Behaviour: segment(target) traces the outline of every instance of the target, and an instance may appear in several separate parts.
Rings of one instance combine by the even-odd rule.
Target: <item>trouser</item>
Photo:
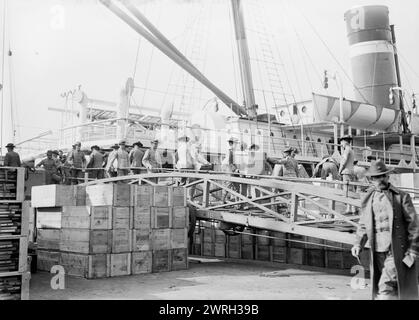
[[[380,272],[377,278],[379,279],[378,287],[377,300],[389,300],[398,299],[398,294],[397,273],[395,265],[394,258],[391,251],[382,253],[380,252],[374,252],[374,264],[376,272]]]
[[[80,169],[71,169],[72,183],[72,184],[76,184],[84,182],[82,180],[84,177],[83,171]]]
[[[127,169],[117,169],[117,175],[118,177],[123,176],[127,176],[129,174],[129,170]]]
[[[89,174],[89,178],[94,179],[103,179],[104,177],[104,175],[103,170],[90,170]]]
[[[337,180],[338,176],[338,170],[335,164],[328,162],[327,162],[322,165],[321,175],[321,179],[326,180],[326,179],[331,173],[334,180]]]

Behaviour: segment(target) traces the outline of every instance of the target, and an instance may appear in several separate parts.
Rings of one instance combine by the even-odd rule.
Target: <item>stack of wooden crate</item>
[[[186,269],[187,267],[187,229],[189,221],[184,188],[180,187],[131,185],[127,184],[101,184],[86,187],[82,192],[79,187],[66,186],[68,193],[76,195],[72,204],[56,199],[51,208],[37,207],[38,241],[38,269],[49,271],[53,264],[58,264],[63,266],[67,274],[89,278],[97,278]],[[39,205],[33,196],[32,201],[33,205]],[[45,187],[34,187],[34,189]]]
[[[24,195],[24,180],[25,168],[10,168],[2,167],[0,170],[0,300],[25,300],[29,299],[29,290],[30,272],[28,272],[28,215],[22,215]]]

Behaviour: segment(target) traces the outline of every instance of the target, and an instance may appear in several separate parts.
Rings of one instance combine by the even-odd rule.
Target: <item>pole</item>
[[[4,50],[5,46],[5,42],[6,12],[6,0],[3,0],[3,29],[2,50],[2,66],[1,83],[2,87],[1,92],[1,96],[0,127],[0,155],[2,155],[3,145],[3,133],[4,127],[3,123],[4,113],[4,75],[5,57]]]

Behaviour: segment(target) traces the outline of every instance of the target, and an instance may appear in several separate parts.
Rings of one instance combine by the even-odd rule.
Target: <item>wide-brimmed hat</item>
[[[92,147],[91,145],[91,150],[97,149],[95,150],[100,150],[100,147],[97,145],[93,145]]]
[[[117,149],[119,148],[119,145],[118,144],[115,144],[110,148]]]
[[[257,151],[261,148],[257,145],[255,144],[252,144],[249,148],[249,150],[253,150]]]
[[[59,155],[59,152],[57,150],[53,150],[52,153],[52,154]]]
[[[12,143],[8,143],[6,146],[6,148],[15,148],[15,145]]]
[[[47,150],[46,154],[49,155],[47,154],[51,154],[52,156],[53,152],[52,150]]]
[[[292,147],[292,152],[293,150],[296,155],[297,153],[298,155],[299,151],[296,147]]]
[[[157,139],[155,139],[151,141],[152,145],[154,143],[159,143],[159,140]]]
[[[143,147],[143,144],[139,141],[134,143],[133,142],[133,146]]]
[[[74,143],[73,146],[77,146],[77,145],[81,146],[81,142],[79,141],[78,141]]]
[[[238,139],[234,137],[230,137],[230,138],[226,141],[230,143],[230,142],[234,143],[238,143],[240,141]]]
[[[182,137],[181,135],[178,139],[178,141],[182,141],[189,142],[190,140],[190,138],[188,136],[184,135]]]
[[[366,173],[366,176],[371,177],[386,175],[394,170],[394,168],[387,168],[384,162],[381,159],[373,162],[372,162],[370,167]]]
[[[120,140],[119,143],[119,145],[126,145],[126,140]]]
[[[283,153],[290,153],[295,149],[292,147],[287,147],[284,151],[283,149]]]
[[[339,142],[343,141],[341,140],[349,141],[349,142],[353,140],[353,137],[349,135],[345,135],[339,138]]]

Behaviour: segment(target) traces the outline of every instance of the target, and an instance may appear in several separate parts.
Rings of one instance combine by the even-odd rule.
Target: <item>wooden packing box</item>
[[[227,257],[230,258],[240,259],[241,257],[241,247],[240,243],[230,242],[227,247]]]
[[[67,275],[81,277],[89,279],[110,277],[110,254],[94,254],[92,255],[82,254],[61,252],[60,257],[60,265],[62,265]]]
[[[247,234],[241,234],[242,240],[241,238],[242,244],[249,245],[253,245],[255,241],[255,236]],[[255,230],[250,228],[247,228],[242,232],[249,233],[255,234]]]
[[[120,276],[130,275],[131,273],[131,263],[132,259],[131,257],[131,253],[117,253],[115,254],[110,254],[110,275],[111,277]]]
[[[307,265],[317,267],[325,267],[325,250],[313,249],[306,249],[307,257]]]
[[[168,207],[170,206],[169,201],[169,193],[170,187],[166,186],[153,186],[153,200],[152,205],[155,207]]]
[[[112,229],[123,229],[127,230],[132,229],[133,223],[133,207],[112,207]]]
[[[0,275],[0,300],[29,300],[29,289],[31,276],[31,272],[26,272],[22,273],[14,274],[10,275],[4,274]]]
[[[149,185],[135,185],[133,189],[134,197],[133,198],[134,204],[132,204],[136,207],[151,207],[153,204],[153,186]]]
[[[202,240],[203,236],[203,233],[201,232],[199,233],[194,233],[193,236],[193,243],[195,244],[199,244],[199,245],[204,242]]]
[[[241,258],[244,259],[250,260],[254,260],[255,257],[254,246],[253,244],[242,244],[241,249]]]
[[[286,247],[287,242],[286,239],[286,233],[280,232],[271,231],[270,234],[273,238],[271,240],[271,244],[275,247]]]
[[[214,242],[218,244],[226,244],[226,239],[227,239],[226,235],[223,231],[219,229],[215,229],[214,234]]]
[[[86,188],[86,204],[90,206],[132,206],[133,202],[131,190],[133,186],[129,184],[114,184],[100,184],[88,186]]]
[[[179,186],[171,186],[169,192],[169,205],[175,207],[186,207],[187,205],[187,199],[186,188]]]
[[[170,233],[171,245],[171,249],[180,249],[187,248],[188,246],[188,229],[186,228],[180,228],[176,229],[171,229]]]
[[[241,245],[241,236],[238,234],[234,234],[236,235],[229,235],[227,236],[227,240],[228,244],[237,245],[235,244],[240,245]]]
[[[214,243],[210,243],[204,242],[202,245],[202,255],[205,256],[214,256],[214,249],[215,251]]]
[[[256,245],[256,260],[265,261],[271,261],[271,246],[267,245],[258,245],[260,244]]]
[[[202,251],[201,244],[193,244],[191,250],[191,254],[193,255],[202,256]]]
[[[68,252],[90,254],[111,253],[112,233],[108,230],[99,230],[77,229],[61,229],[60,246],[60,250],[64,252]]]
[[[211,228],[204,228],[203,230],[202,228],[203,238],[203,242],[206,243],[211,243],[215,242],[215,229]]]
[[[172,250],[154,250],[152,254],[152,271],[153,273],[160,272],[166,272],[171,271],[171,256]]]
[[[257,234],[261,236],[257,236],[257,242],[256,240],[257,245],[265,246],[269,246],[271,244],[271,240],[270,238],[266,238],[270,236],[270,232],[267,230],[257,230]]]
[[[183,270],[187,270],[188,268],[188,252],[187,248],[183,248],[181,249],[172,249],[171,254],[171,263],[170,270],[172,271]]]
[[[71,206],[76,205],[77,194],[77,190],[75,186],[67,185],[45,185],[41,186],[36,186],[32,187],[31,202],[32,206],[36,208],[45,207],[54,207]]]
[[[288,239],[291,240],[296,240],[294,241],[289,241],[289,246],[292,248],[301,248],[301,249],[305,248],[305,236],[294,234],[288,234]],[[297,241],[299,242],[296,242]]]
[[[176,206],[171,208],[171,214],[172,228],[182,228],[189,227],[189,208],[185,206]]]
[[[226,256],[226,244],[224,243],[215,243],[214,246],[214,256],[217,257],[225,258]]]
[[[37,208],[36,211],[36,226],[37,228],[46,229],[60,229],[62,226],[62,210],[61,206],[56,208]]]
[[[282,246],[273,246],[271,247],[272,253],[272,261],[274,262],[283,263],[287,263],[287,248]]]
[[[59,229],[37,229],[37,235],[36,239],[37,247],[38,249],[55,250],[60,250],[60,244],[61,230]]]
[[[131,252],[132,250],[132,234],[131,230],[123,229],[116,229],[110,231],[112,235],[111,248],[111,252],[114,253],[124,253]]]
[[[133,209],[133,228],[136,229],[151,229],[151,207],[141,207],[135,206]]]
[[[23,272],[27,271],[28,265],[27,253],[28,251],[28,242],[26,237],[21,236],[19,237],[8,238],[6,237],[0,237],[0,273],[7,272]]]
[[[130,255],[132,256],[131,268],[131,274],[138,274],[151,273],[152,271],[152,251],[147,251],[134,252]]]
[[[327,263],[326,267],[328,268],[337,269],[343,269],[343,255],[342,251],[337,251],[327,250],[326,253],[326,259]]]
[[[76,185],[72,187],[74,187],[75,203],[76,206],[86,206],[86,187],[84,186]]]
[[[305,262],[305,249],[299,248],[289,248],[288,262],[291,264],[296,264],[303,265]]]
[[[147,251],[151,250],[152,246],[151,245],[151,233],[150,229],[135,229],[133,230],[132,231],[132,251]]]
[[[340,249],[343,249],[343,244],[339,242],[332,241],[326,240],[324,240],[324,244],[332,247],[325,247],[326,250],[335,251],[340,251]]]
[[[59,251],[41,250],[37,250],[37,270],[43,271],[50,272],[52,267],[55,265],[59,265],[60,263],[60,257],[61,253]]]
[[[325,240],[317,238],[309,237],[305,237],[305,241],[311,243],[306,243],[305,246],[305,248],[310,249],[320,250],[324,250],[325,248],[324,246],[316,245],[317,244],[324,244]],[[314,244],[309,244],[312,243]]]
[[[112,229],[112,206],[66,206],[62,208],[62,220],[61,224],[63,229],[79,229],[102,230],[108,230]]]
[[[151,232],[151,238],[152,250],[167,250],[171,249],[171,229],[152,229]]]
[[[171,208],[167,207],[152,207],[151,210],[151,225],[153,229],[163,229],[172,228],[172,221]]]

